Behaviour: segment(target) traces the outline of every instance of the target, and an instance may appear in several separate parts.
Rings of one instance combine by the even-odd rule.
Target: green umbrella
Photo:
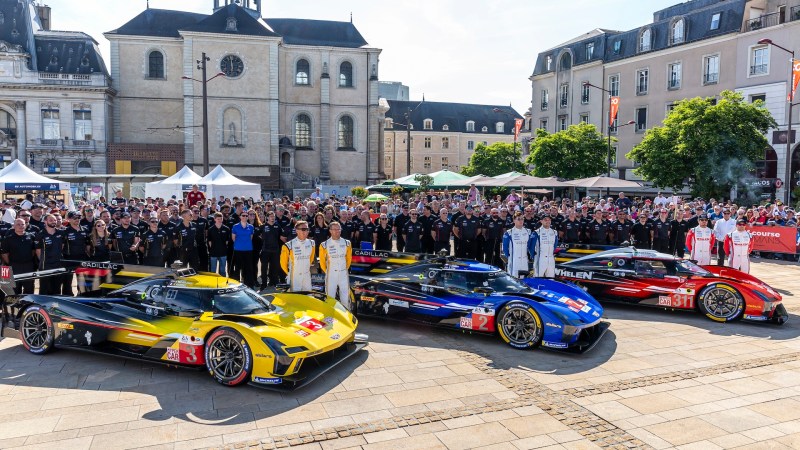
[[[363,201],[368,202],[375,202],[388,200],[388,197],[384,195],[377,193],[373,193],[375,194],[370,194],[370,195],[363,199]]]

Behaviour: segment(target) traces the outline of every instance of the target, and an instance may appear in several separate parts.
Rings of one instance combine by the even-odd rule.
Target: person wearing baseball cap
[[[736,220],[736,229],[728,234],[725,239],[724,246],[725,253],[728,255],[728,263],[731,268],[749,273],[750,261],[749,257],[754,245],[754,240],[750,232],[746,230],[747,221],[743,219]]]
[[[690,229],[686,237],[686,247],[689,249],[690,259],[695,260],[700,265],[710,265],[711,259],[711,250],[715,244],[715,238],[713,230],[708,227],[708,217],[705,213],[697,215],[698,225]]]
[[[124,264],[139,264],[137,252],[140,241],[140,234],[139,229],[131,224],[131,216],[127,211],[120,214],[120,225],[114,228],[111,232],[112,244],[114,251],[121,252]]]

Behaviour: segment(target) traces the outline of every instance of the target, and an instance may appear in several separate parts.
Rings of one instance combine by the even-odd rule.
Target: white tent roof
[[[18,160],[15,160],[0,171],[0,190],[30,191],[39,190],[49,191],[70,190],[70,183],[48,178],[33,171]]]
[[[183,166],[180,170],[171,176],[163,180],[158,181],[157,183],[162,184],[199,184],[199,182],[202,177],[196,173],[191,169],[187,166]]]
[[[158,181],[146,183],[145,188],[145,194],[147,197],[160,198],[168,198],[174,195],[177,197],[182,197],[182,191],[191,190],[191,185],[195,184],[199,184],[201,177],[187,166],[184,167],[168,178]]]
[[[242,180],[232,175],[219,164],[213,170],[199,180],[197,184],[206,185],[206,197],[216,197],[223,195],[226,197],[252,197],[259,200],[261,196],[261,187],[258,183],[253,183]]]

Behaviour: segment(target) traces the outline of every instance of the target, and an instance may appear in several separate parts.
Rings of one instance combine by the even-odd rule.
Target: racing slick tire
[[[223,327],[214,331],[207,340],[205,351],[206,368],[218,383],[228,386],[236,386],[249,382],[251,377],[253,362],[252,353],[249,346],[240,333],[230,328]]]
[[[39,306],[31,306],[23,312],[20,322],[20,337],[24,347],[32,354],[42,355],[52,351],[54,344],[54,326],[51,318],[45,309]]]
[[[533,349],[538,347],[542,344],[543,330],[542,322],[538,313],[530,306],[522,302],[510,302],[502,307],[500,314],[497,317],[497,330],[503,340],[509,345],[514,348],[521,349]]]
[[[719,322],[730,322],[738,320],[742,317],[745,309],[745,302],[741,294],[730,285],[723,283],[713,283],[702,289],[698,296],[698,308],[705,316],[712,320]]]

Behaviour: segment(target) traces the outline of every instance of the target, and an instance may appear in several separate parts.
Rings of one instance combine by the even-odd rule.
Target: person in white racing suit
[[[699,225],[689,230],[686,237],[686,247],[689,249],[690,259],[696,260],[698,265],[711,265],[711,251],[714,247],[716,239],[713,230],[707,226],[709,217],[705,214],[701,214],[698,218]]]
[[[507,266],[506,271],[514,277],[527,276],[530,270],[529,265],[529,260],[535,258],[538,239],[537,233],[524,227],[524,217],[520,212],[514,215],[514,227],[506,231],[503,236],[502,243],[502,250]]]
[[[310,269],[315,257],[315,244],[313,240],[308,238],[309,226],[306,221],[298,221],[295,226],[297,233],[297,237],[285,243],[281,250],[280,263],[281,267],[285,273],[287,273],[291,291],[295,292],[312,290],[311,277]]]
[[[350,309],[350,292],[348,271],[351,263],[352,255],[352,246],[349,240],[341,238],[341,224],[335,221],[330,223],[329,228],[331,237],[322,243],[319,248],[319,253],[320,267],[326,275],[325,282],[325,290],[327,295],[333,298],[337,298],[337,289],[338,291],[338,299],[346,308]]]
[[[731,268],[749,273],[750,260],[749,256],[754,244],[754,240],[750,232],[745,229],[747,222],[742,219],[736,222],[736,229],[728,234],[725,239],[724,248],[726,255],[728,255],[728,263]]]
[[[534,268],[537,277],[555,278],[555,250],[558,245],[558,234],[555,230],[551,228],[551,217],[547,215],[541,219],[541,227],[537,230],[538,238],[535,249]]]

